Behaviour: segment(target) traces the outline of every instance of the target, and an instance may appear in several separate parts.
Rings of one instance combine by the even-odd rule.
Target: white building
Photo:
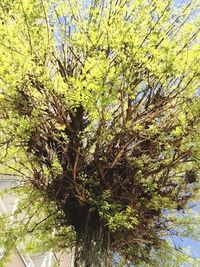
[[[59,266],[62,267],[69,267],[73,266],[72,263],[72,258],[68,253],[64,256],[59,255],[54,253],[55,252],[47,252],[44,254],[40,254],[32,256],[30,256],[27,254],[23,253],[23,250],[19,248],[21,247],[16,247],[15,250],[12,255],[10,261],[5,267],[53,267],[56,262],[59,262]],[[3,198],[0,198],[0,214],[7,212],[8,212],[12,215],[12,213],[16,210],[18,201],[16,197],[10,194]],[[0,190],[8,188],[16,184],[16,179],[9,176],[0,176]],[[12,220],[12,216],[11,217],[11,222]],[[0,260],[1,262],[1,257]]]

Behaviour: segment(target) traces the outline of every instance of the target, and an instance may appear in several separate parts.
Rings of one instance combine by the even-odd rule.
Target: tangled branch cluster
[[[194,149],[192,142],[188,143],[190,133],[194,131],[198,118],[193,117],[187,120],[187,124],[182,132],[177,134],[175,130],[182,125],[177,117],[179,111],[176,107],[181,104],[182,98],[174,100],[174,92],[166,94],[161,86],[152,87],[147,86],[142,95],[135,100],[128,100],[128,106],[124,113],[119,108],[113,111],[111,122],[102,121],[91,130],[87,130],[90,123],[87,113],[82,105],[73,108],[69,108],[63,97],[53,92],[48,92],[36,77],[30,76],[30,82],[41,94],[45,95],[46,109],[40,111],[41,121],[28,132],[26,146],[26,153],[32,162],[33,176],[30,181],[33,186],[44,193],[48,199],[55,201],[62,212],[67,224],[72,225],[77,232],[86,231],[87,226],[94,227],[96,222],[100,220],[108,232],[109,218],[117,213],[123,214],[129,206],[137,222],[129,227],[118,227],[110,233],[110,248],[133,257],[142,257],[144,250],[150,251],[152,246],[159,246],[163,231],[167,231],[168,223],[163,217],[165,210],[172,208],[182,211],[193,194],[197,177],[196,170],[189,167],[194,158]],[[20,90],[16,98],[16,112],[30,120],[33,111],[37,106],[36,100],[25,91]],[[107,210],[102,214],[104,200],[113,208]],[[55,160],[57,160],[60,170],[56,171]],[[103,197],[105,192],[109,192],[109,196],[106,200]]]

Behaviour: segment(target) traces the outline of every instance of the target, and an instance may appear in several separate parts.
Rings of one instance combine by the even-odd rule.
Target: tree
[[[21,176],[21,184],[15,189],[21,196],[21,203],[15,214],[15,226],[9,226],[7,234],[7,248],[28,234],[36,235],[45,248],[56,248],[75,247],[75,266],[112,266],[113,259],[120,258],[125,264],[133,263],[137,266],[155,266],[155,255],[165,248],[171,249],[164,237],[171,235],[183,235],[182,230],[186,229],[191,236],[191,218],[181,216],[181,212],[188,210],[191,202],[197,201],[199,189],[199,139],[198,132],[200,107],[198,93],[200,69],[199,19],[198,15],[199,1],[192,1],[177,7],[170,1],[131,0],[113,1],[70,1],[21,0],[11,1],[3,0],[0,7],[1,24],[0,28],[1,44],[0,90],[1,108],[0,114],[1,172]]]

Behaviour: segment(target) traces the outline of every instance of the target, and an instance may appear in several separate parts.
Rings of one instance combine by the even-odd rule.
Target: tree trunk
[[[68,200],[63,208],[66,215],[67,221],[71,220],[70,221],[74,228],[76,235],[76,242],[74,256],[74,267],[112,267],[112,258],[110,252],[110,233],[108,227],[105,226],[105,222],[100,217],[98,211],[93,209],[87,204],[80,204],[78,200],[72,195],[68,197]]]
[[[112,259],[111,255],[109,251],[109,234],[108,230],[105,230],[98,222],[97,224],[93,223],[92,225],[88,225],[85,230],[84,232],[78,232],[77,235],[76,245],[75,252],[75,259],[74,267],[112,267]]]

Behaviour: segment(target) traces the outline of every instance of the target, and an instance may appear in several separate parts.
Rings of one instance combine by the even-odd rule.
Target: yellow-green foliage
[[[97,217],[110,239],[110,250],[122,256],[122,262],[133,262],[141,265],[148,259],[145,266],[157,266],[164,263],[165,256],[162,250],[165,246],[171,252],[170,246],[161,239],[170,233],[168,227],[177,228],[179,233],[178,223],[183,224],[181,216],[177,218],[177,211],[188,208],[187,204],[189,200],[195,201],[199,200],[199,171],[200,143],[198,134],[200,109],[198,92],[200,73],[200,31],[199,0],[193,0],[178,7],[172,0],[122,0],[118,1],[58,0],[1,0],[0,9],[0,173],[18,175],[22,178],[22,191],[30,196],[30,201],[35,202],[30,211],[27,199],[21,196],[20,213],[24,208],[27,213],[21,226],[17,211],[12,229],[9,224],[5,246],[7,250],[17,242],[21,242],[27,233],[33,234],[33,238],[26,248],[35,251],[38,244],[46,249],[62,249],[65,245],[74,246],[74,236],[80,227],[80,222],[88,220],[85,227],[91,223],[89,218]],[[74,223],[72,213],[78,209],[77,215],[82,214],[83,208],[87,210],[87,216],[79,218]],[[196,229],[187,227],[186,232],[193,237],[193,233]],[[160,255],[160,260],[156,264],[155,254]],[[177,254],[181,262],[188,259]],[[171,255],[169,262],[169,267],[175,258]],[[50,207],[40,206],[42,201]],[[3,236],[0,240],[0,246],[5,240]],[[13,243],[13,236],[17,237]]]

